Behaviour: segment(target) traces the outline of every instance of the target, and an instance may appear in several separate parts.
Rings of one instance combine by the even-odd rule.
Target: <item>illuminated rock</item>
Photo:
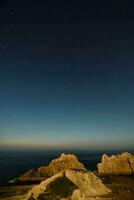
[[[110,157],[105,154],[102,157],[102,162],[97,165],[98,169],[98,173],[101,175],[130,175],[134,173],[134,156],[132,154],[125,152],[127,153],[123,153],[119,155],[114,155]]]
[[[107,195],[112,192],[111,191],[110,189],[105,186],[99,178],[95,176],[92,172],[88,172],[84,170],[73,170],[69,169],[71,170],[66,170],[59,173],[44,181],[43,181],[38,185],[33,187],[28,193],[26,197],[26,200],[54,200],[58,199],[65,200],[80,200],[101,198],[103,196]]]
[[[52,176],[58,173],[63,170],[70,169],[85,169],[84,165],[78,161],[77,157],[76,156],[71,154],[67,154],[67,155],[63,153],[60,157],[51,161],[49,165],[40,167],[38,169],[34,169],[30,170],[21,176],[19,178],[20,181],[38,181],[43,180]]]

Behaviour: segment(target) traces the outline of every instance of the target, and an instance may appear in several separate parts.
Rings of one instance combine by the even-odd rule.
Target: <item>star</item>
[[[69,29],[66,27],[64,27],[64,31],[67,31]]]
[[[10,26],[11,29],[14,29],[15,26],[12,24]]]
[[[42,46],[43,47],[47,47],[47,44],[46,43],[42,43],[41,47]]]
[[[7,49],[6,45],[4,45],[0,48],[3,50],[6,50]]]
[[[41,16],[39,17],[41,21],[43,20],[43,16]]]
[[[14,15],[14,11],[11,11],[10,14],[12,17]]]
[[[48,20],[48,16],[46,16],[45,19]]]
[[[64,31],[67,31],[68,30],[68,26],[67,28],[68,24],[64,23]]]

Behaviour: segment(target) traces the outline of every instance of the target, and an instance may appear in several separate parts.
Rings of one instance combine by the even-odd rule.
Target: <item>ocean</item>
[[[27,171],[31,169],[46,165],[54,159],[60,156],[61,153],[70,153],[74,154],[78,157],[79,161],[83,163],[85,167],[89,170],[96,170],[97,162],[98,164],[101,160],[101,156],[105,153],[109,155],[115,154],[127,151],[106,150],[102,151],[91,151],[85,150],[87,151],[81,150],[82,151],[54,150],[27,150],[1,150],[0,153],[0,185],[5,185],[9,182],[17,177],[18,177]],[[134,153],[133,149],[132,151],[128,152]]]

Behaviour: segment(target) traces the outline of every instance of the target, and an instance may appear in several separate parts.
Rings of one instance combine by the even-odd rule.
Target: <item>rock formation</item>
[[[60,157],[56,159],[51,161],[49,165],[40,167],[38,169],[34,169],[30,170],[21,176],[19,178],[20,181],[40,181],[48,178],[58,173],[63,170],[70,169],[85,169],[84,165],[78,161],[77,157],[75,155],[67,154],[67,155],[63,153]]]
[[[111,192],[102,182],[94,173],[82,170],[68,170],[65,172],[65,176],[77,186],[77,192],[79,189],[79,195],[82,197],[94,197],[106,195],[110,193]]]
[[[110,157],[105,154],[102,157],[102,162],[97,165],[98,169],[98,173],[101,175],[129,175],[134,174],[134,156],[131,154],[126,152],[124,153],[123,153],[119,155],[113,155]]]
[[[101,197],[107,195],[112,191],[106,187],[101,181],[98,177],[95,176],[92,172],[88,172],[85,170],[74,170],[68,169],[70,170],[64,170],[48,179],[44,181],[43,181],[38,185],[33,187],[28,193],[26,197],[26,200],[42,200],[40,199],[47,200],[54,200],[58,199],[71,200],[87,200],[91,198]]]

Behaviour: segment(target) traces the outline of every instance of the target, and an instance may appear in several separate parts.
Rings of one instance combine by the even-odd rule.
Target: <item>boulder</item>
[[[59,182],[62,182],[61,186],[61,190],[63,190],[62,183],[63,185],[63,181],[61,181],[63,179],[64,181],[64,171],[61,172],[49,178],[44,181],[43,181],[38,185],[33,187],[28,193],[26,197],[26,200],[36,200],[45,199],[43,200],[51,199],[49,200],[56,198],[57,198],[58,195],[60,196],[61,194],[56,194],[58,193],[55,192],[56,188],[55,186],[57,182],[57,187],[58,189]],[[60,192],[62,193],[62,191]]]
[[[71,154],[67,154],[67,155],[63,153],[60,157],[51,161],[49,165],[40,167],[39,168],[30,170],[21,176],[20,175],[19,179],[21,182],[25,181],[39,181],[44,180],[58,173],[63,170],[70,169],[85,169],[84,165],[78,161],[77,157],[76,156]]]
[[[132,171],[133,174],[134,172],[134,156],[130,153],[126,152],[121,154],[124,158],[128,159],[128,161],[130,165],[130,167]]]
[[[71,170],[66,170],[62,171],[59,173],[44,181],[43,181],[38,185],[33,187],[28,193],[25,199],[26,200],[53,200],[59,199],[70,200],[82,200],[87,199],[93,197],[93,198],[106,196],[107,195],[112,191],[104,185],[101,180],[92,173],[84,170],[75,170],[69,169]]]
[[[113,155],[110,157],[105,154],[102,157],[102,162],[97,165],[98,171],[99,174],[102,175],[130,175],[134,173],[134,156],[131,154],[126,152],[118,155]]]
[[[94,173],[83,170],[69,170],[65,171],[65,176],[76,185],[79,189],[81,196],[86,197],[93,197],[106,195],[110,193],[110,190],[102,183],[101,179],[97,177]]]

